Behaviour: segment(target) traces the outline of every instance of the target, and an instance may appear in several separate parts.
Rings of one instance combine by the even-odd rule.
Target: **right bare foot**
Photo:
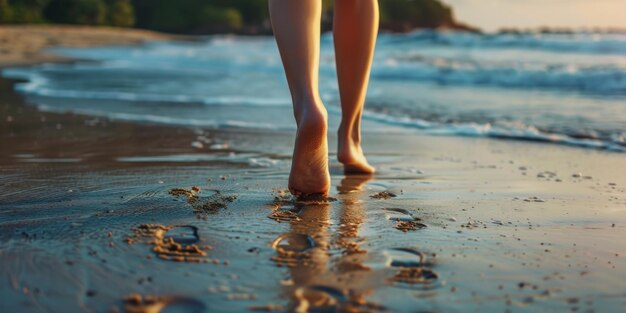
[[[291,193],[299,197],[317,194],[327,196],[330,186],[330,176],[328,166],[327,122],[327,111],[320,105],[312,105],[304,107],[297,117],[297,122],[298,126],[288,187]]]
[[[338,150],[337,155],[338,159],[344,166],[344,172],[347,174],[365,174],[370,175],[375,173],[375,168],[368,163],[363,152],[360,141],[360,131],[358,123],[353,128],[347,129],[342,124],[339,128],[338,135]]]

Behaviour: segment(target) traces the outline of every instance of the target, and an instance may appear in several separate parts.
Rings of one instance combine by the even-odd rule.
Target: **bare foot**
[[[339,129],[338,134],[338,154],[337,152],[338,159],[344,166],[344,173],[351,173],[372,174],[375,172],[375,168],[368,163],[364,155],[360,142],[360,132],[357,126],[350,131],[345,130],[342,124]]]
[[[330,186],[330,176],[328,168],[327,120],[327,112],[321,105],[317,106],[311,105],[304,108],[296,117],[298,126],[292,161],[292,165],[289,180],[289,189],[291,193],[297,196],[306,196],[316,194],[327,196]]]

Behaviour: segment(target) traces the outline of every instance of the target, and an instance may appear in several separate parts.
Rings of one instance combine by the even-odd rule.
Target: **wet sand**
[[[594,312],[622,311],[626,303],[626,260],[626,175],[622,175],[626,161],[621,154],[533,143],[450,137],[366,135],[365,149],[380,172],[373,177],[344,176],[335,161],[332,165],[333,201],[326,203],[297,203],[285,193],[292,133],[203,130],[132,124],[66,114],[40,113],[11,91],[11,82],[2,80],[1,111],[0,265],[5,279],[0,288],[2,312],[39,311],[155,312],[165,307],[178,312],[335,310],[358,311],[500,311],[547,310]],[[191,145],[199,140],[219,145]],[[278,160],[269,165],[250,160]]]
[[[0,270],[5,279],[0,284],[1,312],[234,312],[257,311],[438,312],[566,311],[579,312],[620,312],[626,308],[626,174],[626,160],[623,154],[536,143],[418,135],[365,134],[365,147],[370,160],[380,171],[374,176],[344,176],[337,162],[332,162],[332,202],[297,202],[285,192],[293,137],[291,133],[236,130],[208,130],[128,123],[77,115],[40,112],[12,91],[13,82],[0,79]],[[331,134],[331,159],[337,139]]]

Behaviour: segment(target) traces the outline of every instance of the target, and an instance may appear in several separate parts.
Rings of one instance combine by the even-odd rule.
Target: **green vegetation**
[[[90,25],[104,25],[124,27],[129,27],[134,26],[134,14],[132,0],[0,0],[0,24],[52,23]]]
[[[32,23],[41,23],[45,21],[43,15],[43,9],[49,0],[23,0],[19,1],[7,0],[0,0],[0,23],[21,23],[25,21]]]
[[[453,16],[452,9],[441,2],[437,0],[408,1],[404,0],[384,0],[380,2],[380,13],[381,27],[395,31],[408,31],[412,29],[419,28],[453,27],[456,24]]]
[[[229,32],[253,34],[271,32],[268,15],[267,0],[94,0],[0,0],[0,24],[39,23],[51,23],[116,26],[121,27],[135,27],[175,33],[203,34],[222,32]],[[390,31],[403,32],[418,28],[467,28],[455,21],[451,8],[444,4],[439,0],[379,0],[381,13],[381,28]],[[323,0],[324,6],[322,29],[329,30],[332,23],[333,0]]]
[[[230,31],[239,32],[246,28],[262,26],[267,19],[267,0],[179,0],[175,1],[169,0],[134,0],[136,27],[168,32],[183,33],[209,33]]]

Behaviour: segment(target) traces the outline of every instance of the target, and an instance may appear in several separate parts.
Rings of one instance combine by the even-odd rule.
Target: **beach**
[[[620,312],[626,308],[626,240],[626,160],[618,142],[563,132],[553,142],[540,136],[510,140],[511,135],[451,136],[441,126],[407,131],[397,120],[390,124],[381,104],[364,123],[364,150],[378,170],[374,176],[345,176],[336,160],[336,134],[329,132],[332,185],[329,201],[297,202],[286,191],[294,135],[288,103],[284,107],[281,92],[259,93],[275,83],[259,81],[262,87],[247,86],[244,97],[222,96],[209,98],[190,87],[188,97],[157,98],[137,91],[132,83],[95,90],[88,79],[127,68],[117,55],[128,50],[109,49],[101,57],[113,67],[99,68],[92,61],[73,63],[92,98],[64,89],[65,69],[47,65],[52,74],[30,90],[18,76],[28,77],[42,69],[8,70],[10,78],[0,78],[0,266],[4,280],[0,286],[1,312],[242,312],[249,311],[308,312],[511,312],[534,311]],[[18,51],[0,55],[1,66],[73,59],[97,50],[74,50],[61,56],[29,57]],[[149,45],[173,53],[164,36],[153,34],[103,42],[107,45]],[[235,115],[226,105],[242,105],[250,120],[232,120]],[[216,90],[237,90],[236,86],[215,80]],[[87,37],[100,44],[97,32],[84,28]],[[168,111],[175,103],[186,103],[180,114]],[[582,98],[580,104],[614,100]],[[50,32],[63,45],[65,33]],[[330,116],[330,128],[336,127],[336,117]],[[204,78],[190,66],[184,70]],[[187,83],[189,76],[173,76]],[[136,106],[125,105],[141,97]],[[191,44],[185,55],[195,53]]]

